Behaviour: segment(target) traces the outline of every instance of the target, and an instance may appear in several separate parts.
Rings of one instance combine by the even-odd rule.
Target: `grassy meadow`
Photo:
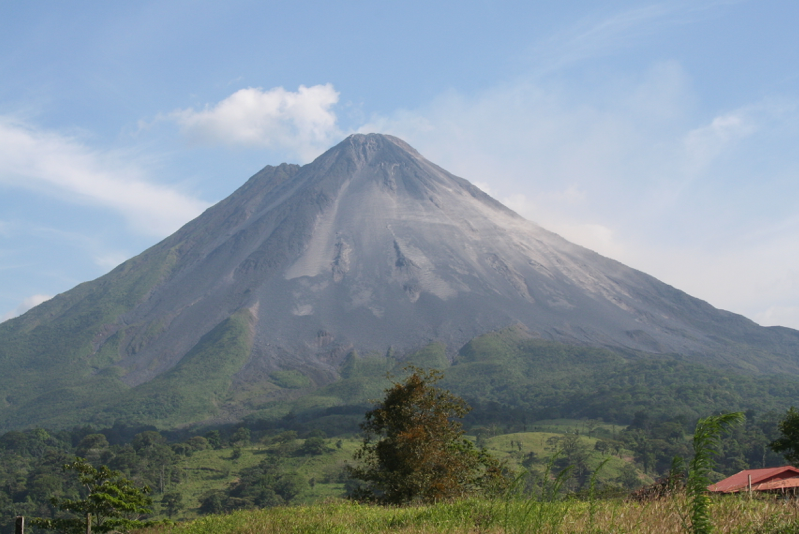
[[[279,445],[259,443],[239,448],[237,453],[231,448],[201,450],[181,459],[177,467],[183,475],[168,486],[167,491],[183,495],[183,509],[172,518],[179,521],[198,518],[200,500],[210,492],[224,490],[236,482],[243,471],[265,461],[279,465],[281,470],[295,472],[308,482],[304,490],[291,501],[291,505],[308,505],[341,498],[346,494],[344,468],[347,463],[351,463],[355,451],[361,444],[355,437],[337,437],[325,439],[326,451],[318,455],[298,454],[305,440],[297,439]],[[513,471],[518,473],[529,470],[538,474],[545,469],[546,459],[552,455],[554,445],[551,441],[575,430],[583,430],[584,421],[568,420],[542,421],[541,428],[547,428],[547,432],[522,432],[483,437],[480,442],[493,456],[506,462]],[[631,452],[622,449],[618,454],[602,453],[595,450],[597,438],[580,435],[578,441],[588,453],[588,467],[594,469],[604,460],[608,460],[596,477],[601,486],[614,485],[625,466],[633,466]],[[653,481],[650,477],[635,469],[641,485]],[[162,517],[164,512],[157,496],[153,499],[155,511]],[[533,465],[524,462],[532,456],[536,459]]]
[[[181,494],[187,506],[175,519],[183,520],[198,517],[198,507],[201,497],[211,491],[224,489],[237,480],[241,471],[255,466],[264,460],[274,456],[274,449],[266,446],[255,445],[239,449],[240,455],[236,458],[231,448],[216,450],[209,449],[196,452],[191,456],[182,460],[181,465],[183,476],[179,482],[170,486],[170,490]],[[279,459],[282,468],[298,472],[308,481],[313,481],[294,502],[308,504],[342,496],[345,492],[344,484],[339,480],[345,461],[351,461],[354,452],[359,443],[353,439],[331,439],[329,448],[323,455],[313,456],[287,456]],[[296,440],[297,445],[304,440]],[[159,504],[156,499],[156,509]],[[341,447],[336,446],[337,441]]]
[[[641,504],[617,499],[594,501],[569,499],[552,502],[516,500],[465,500],[427,506],[379,507],[338,500],[318,504],[235,512],[227,515],[207,516],[191,522],[142,530],[138,534],[301,534],[388,533],[429,534],[438,533],[457,534],[564,533],[667,534],[687,532],[685,517],[688,503],[678,497]],[[714,499],[711,510],[717,533],[786,534],[799,532],[799,509],[795,501],[727,496]]]

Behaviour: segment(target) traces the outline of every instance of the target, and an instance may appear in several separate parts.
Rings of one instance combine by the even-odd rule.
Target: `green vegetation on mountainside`
[[[690,419],[706,413],[753,409],[759,412],[786,409],[799,394],[799,379],[785,375],[773,376],[744,375],[687,362],[677,355],[657,355],[569,345],[526,337],[514,328],[480,336],[466,345],[448,370],[444,385],[465,398],[474,407],[473,420],[500,421],[504,423],[559,418],[591,418],[625,424],[629,423],[637,411],[643,410],[655,416],[681,414]]]
[[[535,420],[565,418],[577,419],[588,418],[626,425],[632,421],[636,412],[643,410],[655,417],[680,415],[693,420],[703,414],[734,410],[754,410],[760,413],[772,410],[785,410],[799,395],[799,378],[785,375],[772,376],[740,374],[687,362],[678,355],[656,355],[572,345],[532,338],[518,329],[510,328],[476,338],[462,348],[452,363],[447,360],[445,346],[433,343],[401,362],[389,355],[369,354],[361,356],[351,353],[343,364],[341,380],[318,389],[296,402],[272,407],[272,417],[294,416],[317,421],[330,417],[341,418],[347,407],[367,407],[390,383],[385,373],[401,377],[407,364],[447,370],[441,385],[467,400],[474,410],[466,419],[471,424],[499,424],[522,429]],[[253,418],[270,418],[269,412],[254,413]],[[353,429],[354,415],[348,428]]]
[[[218,414],[220,405],[228,401],[228,392],[233,376],[246,362],[251,350],[250,322],[251,316],[249,310],[241,310],[221,323],[202,338],[173,369],[135,388],[129,388],[112,374],[104,373],[78,379],[72,385],[43,393],[15,412],[7,426],[24,426],[25,421],[34,420],[49,426],[58,427],[89,423],[100,425],[112,425],[116,421],[122,422],[155,424],[162,428],[168,428],[192,421],[204,420]]]
[[[360,404],[369,403],[373,400],[382,397],[384,391],[390,384],[387,374],[400,375],[404,374],[403,368],[409,365],[426,368],[441,369],[448,367],[449,363],[446,357],[446,347],[438,343],[433,343],[413,354],[405,361],[400,362],[389,355],[385,356],[371,354],[360,357],[354,352],[349,354],[342,368],[342,379],[319,390],[316,395],[338,399],[336,405],[345,404]]]
[[[213,328],[172,370],[132,389],[125,385],[110,366],[99,370],[91,366],[114,362],[123,332],[114,333],[95,354],[84,356],[85,366],[54,362],[43,370],[22,364],[23,360],[9,357],[14,348],[0,347],[7,370],[0,379],[4,397],[0,399],[0,428],[23,428],[34,423],[55,428],[84,423],[111,425],[116,421],[153,425],[164,428],[238,414],[247,415],[247,420],[278,420],[286,416],[312,422],[327,432],[356,431],[360,416],[388,385],[387,373],[402,378],[406,364],[447,370],[443,386],[467,400],[474,409],[467,417],[468,424],[500,424],[523,430],[533,420],[562,418],[589,418],[627,425],[641,409],[656,415],[682,415],[692,420],[703,414],[735,410],[784,410],[799,397],[799,377],[741,374],[688,362],[679,355],[661,355],[570,345],[533,338],[516,327],[480,336],[464,346],[450,363],[445,345],[435,342],[401,359],[391,351],[386,354],[349,354],[340,368],[341,380],[320,387],[299,368],[273,371],[268,383],[231,388],[232,378],[248,360],[252,344],[248,311],[241,311]],[[27,351],[35,351],[39,327],[17,338],[15,343],[32,342]],[[140,328],[136,336],[156,335],[158,324]]]
[[[165,428],[177,426],[187,421],[196,421],[206,419],[217,414],[219,405],[227,401],[232,376],[241,369],[249,357],[252,345],[250,329],[251,313],[245,308],[223,321],[202,338],[181,360],[173,369],[131,390],[122,401],[104,410],[104,416],[111,420],[125,420],[144,421]]]
[[[0,427],[21,427],[31,422],[56,425],[58,420],[91,405],[103,405],[119,397],[127,388],[114,374],[103,368],[119,359],[118,347],[120,333],[113,334],[105,345],[97,348],[96,343],[101,338],[104,326],[113,324],[121,314],[128,312],[160,281],[169,275],[176,261],[175,251],[154,248],[122,264],[98,280],[82,284],[38,306],[24,315],[0,324],[0,362],[4,370],[0,378],[0,391],[4,392],[0,404]]]

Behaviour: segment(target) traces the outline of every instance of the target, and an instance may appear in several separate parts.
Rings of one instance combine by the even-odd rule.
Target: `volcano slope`
[[[457,360],[458,350],[475,337],[511,326],[530,338],[576,346],[604,348],[628,355],[672,355],[708,367],[750,374],[799,373],[799,332],[782,327],[763,328],[739,315],[717,309],[647,275],[571,243],[514,213],[467,181],[432,164],[402,140],[386,135],[352,135],[308,165],[267,166],[231,195],[163,241],[96,280],[78,286],[0,326],[0,359],[6,371],[0,379],[0,425],[6,429],[41,423],[56,426],[78,421],[107,424],[123,417],[167,426],[217,418],[233,418],[299,397],[340,379],[355,355],[389,355],[394,362],[436,342],[446,361]]]

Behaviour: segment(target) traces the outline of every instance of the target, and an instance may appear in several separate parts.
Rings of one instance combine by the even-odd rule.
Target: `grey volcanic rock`
[[[59,424],[65,418],[109,424],[120,417],[173,425],[217,416],[231,418],[312,392],[313,388],[336,380],[349,353],[405,356],[435,341],[445,344],[450,357],[474,337],[512,325],[527,335],[567,343],[659,354],[675,354],[704,365],[754,373],[799,373],[799,332],[785,328],[763,328],[741,316],[722,311],[638,271],[573,244],[517,215],[466,181],[434,165],[402,141],[389,135],[353,135],[306,166],[267,166],[234,193],[165,240],[98,279],[61,294],[20,317],[0,324],[0,362],[8,372],[0,378],[0,425]],[[285,371],[299,371],[308,385],[286,386]]]
[[[242,307],[254,314],[252,358],[238,376],[242,381],[260,380],[279,368],[296,368],[315,373],[321,381],[334,380],[343,357],[350,351],[407,353],[434,341],[444,342],[452,353],[476,335],[518,323],[535,335],[564,342],[703,356],[723,365],[729,352],[736,353],[754,343],[768,356],[751,364],[732,358],[730,364],[752,370],[797,369],[797,333],[786,329],[769,331],[738,315],[716,309],[646,275],[569,242],[520,217],[468,182],[430,163],[403,141],[387,135],[352,135],[308,165],[268,167],[250,179],[242,188],[156,247],[173,252],[175,267],[137,306],[106,329],[106,339],[124,325],[139,325],[138,330],[156,332],[143,343],[128,332],[122,351],[123,380],[130,385],[140,384],[173,367],[203,334]]]

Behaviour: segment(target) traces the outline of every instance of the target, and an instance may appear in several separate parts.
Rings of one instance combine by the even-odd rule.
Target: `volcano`
[[[137,411],[168,409],[170,403],[182,410],[193,401],[207,407],[191,413],[206,415],[226,402],[230,413],[243,413],[239,400],[287,388],[285,381],[296,379],[301,387],[336,382],[348,354],[390,354],[399,359],[432,343],[442,344],[451,359],[469,339],[511,326],[531,337],[571,344],[659,354],[675,354],[708,365],[751,373],[799,373],[799,332],[782,327],[764,328],[739,315],[723,311],[636,270],[571,243],[516,214],[468,182],[431,163],[402,140],[388,135],[358,134],[349,137],[307,165],[266,166],[239,189],[168,238],[98,279],[81,285],[0,326],[0,360],[18,371],[17,377],[0,379],[6,397],[0,413],[10,427],[55,417],[65,411],[90,413],[139,391],[183,391],[189,381],[199,388],[190,401],[180,396]],[[38,387],[21,388],[20,374]]]

